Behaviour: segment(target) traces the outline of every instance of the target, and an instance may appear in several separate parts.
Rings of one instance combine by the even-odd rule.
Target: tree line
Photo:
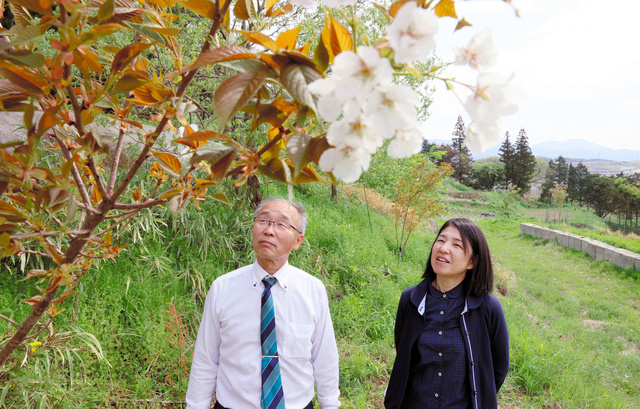
[[[462,184],[481,190],[507,189],[519,191],[521,194],[530,191],[535,184],[540,190],[540,201],[548,203],[556,202],[558,192],[564,192],[567,201],[592,208],[599,217],[608,217],[610,223],[612,217],[617,217],[619,224],[630,222],[637,228],[640,216],[640,173],[626,174],[621,173],[615,176],[608,176],[589,173],[589,169],[582,162],[570,163],[563,156],[550,160],[545,171],[541,171],[530,148],[527,135],[523,127],[513,143],[508,130],[500,147],[497,160],[476,162],[465,144],[465,123],[459,115],[454,128],[451,145],[444,144],[440,145],[432,144],[425,140],[422,152],[437,150],[444,152],[438,162],[450,163],[453,170],[453,178]]]
[[[522,127],[514,143],[511,142],[510,135],[507,131],[499,152],[499,162],[489,162],[475,163],[469,150],[465,145],[465,123],[459,115],[455,126],[451,145],[444,144],[437,146],[426,141],[423,145],[423,153],[436,149],[445,152],[438,161],[452,164],[453,178],[463,184],[481,190],[493,190],[497,188],[507,189],[512,186],[523,192],[528,191],[531,187],[532,181],[537,177],[537,169],[536,160],[530,148],[526,131]]]

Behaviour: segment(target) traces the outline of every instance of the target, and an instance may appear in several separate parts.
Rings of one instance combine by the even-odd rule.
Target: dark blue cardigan
[[[509,368],[509,345],[507,323],[500,303],[494,295],[490,294],[482,297],[466,296],[466,311],[460,316],[460,326],[467,350],[470,393],[473,401],[473,409],[497,409],[497,393],[505,379]],[[429,280],[424,281],[403,291],[400,300],[396,319],[395,330],[396,359],[391,374],[384,402],[386,409],[401,409],[409,375],[412,348],[425,325],[425,318],[418,312],[418,308],[427,291]],[[464,332],[466,327],[468,334],[468,339]]]

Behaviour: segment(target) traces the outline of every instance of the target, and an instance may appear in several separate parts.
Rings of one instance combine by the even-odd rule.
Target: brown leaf
[[[160,166],[175,178],[179,178],[181,174],[181,170],[182,166],[180,162],[174,155],[167,153],[151,151],[154,156],[158,159]]]
[[[52,4],[52,0],[11,0],[11,4],[19,7],[23,7],[28,10],[33,11],[39,14],[46,16],[53,16]]]
[[[148,3],[161,7],[173,7],[177,2],[178,1],[172,0],[144,0]]]
[[[266,165],[258,166],[258,171],[262,174],[272,179],[280,181],[284,183],[288,183],[287,178],[287,174],[280,159],[273,159]],[[325,181],[319,177],[313,168],[306,166],[295,179],[293,183],[298,184],[312,182]],[[291,164],[287,163],[289,174],[292,174],[294,170]]]
[[[255,59],[259,58],[258,54],[247,49],[246,48],[233,45],[228,46],[223,46],[208,50],[199,55],[195,62],[181,69],[178,73],[195,70],[206,65],[229,61],[245,59]]]
[[[32,297],[29,299],[22,301],[34,307],[39,303],[42,297],[41,295],[37,295],[33,297]]]
[[[276,44],[278,48],[292,50],[296,48],[296,44],[299,32],[300,32],[300,24],[296,28],[288,30],[280,34],[276,40]]]
[[[168,200],[177,195],[181,194],[183,189],[179,186],[164,192],[158,196],[158,199],[163,200]]]
[[[231,203],[224,193],[217,193],[213,195],[212,194],[212,198],[216,200],[230,205]]]
[[[206,144],[210,140],[225,140],[227,141],[231,139],[224,134],[220,134],[212,131],[199,131],[191,134],[185,137],[181,138],[177,138],[172,141],[185,145],[193,149],[197,149],[202,146]]]
[[[129,63],[143,51],[152,45],[149,43],[134,43],[124,46],[115,56],[111,68],[112,75],[118,72]]]
[[[265,123],[269,123],[273,128],[277,128],[284,123],[284,122],[295,109],[295,105],[286,101],[283,97],[280,97],[270,104],[261,104],[258,108],[257,114],[258,116],[256,126]]]
[[[322,41],[328,53],[330,63],[342,51],[352,50],[353,46],[351,35],[348,29],[341,25],[333,16],[332,12],[327,12],[327,16],[325,19],[325,26],[322,31]]]
[[[228,146],[218,142],[211,142],[195,152],[190,161],[191,165],[204,161],[210,165],[214,178],[217,182],[221,181],[226,174],[227,170],[235,157],[235,150]]]
[[[289,137],[286,144],[287,151],[295,169],[294,176],[294,180],[297,178],[300,172],[311,160],[309,153],[309,149],[312,136],[305,134],[298,133],[290,136]]]
[[[440,17],[451,17],[457,19],[457,15],[455,9],[455,4],[453,0],[440,0],[438,4],[435,7],[435,13]]]
[[[266,48],[272,51],[277,51],[278,47],[275,41],[274,41],[269,37],[259,32],[250,32],[239,30],[239,31],[247,40],[259,45],[261,45]]]
[[[295,64],[289,64],[280,71],[280,81],[285,89],[299,102],[309,107],[315,112],[317,111],[312,93],[308,89],[309,84],[323,77],[313,69],[305,65]]]
[[[34,277],[37,277],[48,274],[50,270],[33,269],[27,273],[25,277],[18,281],[22,281],[27,280]]]
[[[456,26],[454,31],[460,30],[461,29],[467,26],[472,26],[472,24],[467,21],[463,18],[464,19],[459,20]]]
[[[241,72],[227,79],[219,86],[214,95],[214,106],[219,118],[219,130],[222,131],[226,125],[227,121],[261,88],[268,73],[264,68],[256,72]]]
[[[132,92],[136,99],[130,101],[140,105],[158,105],[163,103],[170,98],[174,96],[174,94],[172,90],[159,83],[152,82],[141,86],[133,90]]]
[[[289,3],[282,8],[273,9],[269,9],[265,15],[267,17],[269,17],[274,18],[284,14],[290,13],[293,9],[293,4]]]
[[[216,3],[208,0],[180,0],[177,2],[202,17],[214,20],[216,15]]]
[[[398,12],[402,6],[411,0],[401,0],[392,4],[389,9],[389,13],[391,17],[395,17]]]
[[[6,67],[1,69],[7,81],[8,80],[16,86],[20,87],[25,91],[32,95],[41,95],[48,88],[48,84],[37,77],[33,74],[23,69]]]
[[[240,20],[244,20],[255,19],[256,15],[255,6],[252,0],[237,0],[233,10],[235,16]]]

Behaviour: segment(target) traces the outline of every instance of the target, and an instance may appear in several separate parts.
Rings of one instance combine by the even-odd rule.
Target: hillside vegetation
[[[447,181],[438,200],[445,205],[449,215],[422,224],[413,234],[399,262],[396,251],[394,221],[366,205],[357,191],[363,187],[339,188],[337,204],[324,184],[295,188],[295,197],[306,205],[310,215],[305,244],[291,257],[291,263],[321,278],[327,287],[341,356],[341,401],[345,408],[382,408],[383,393],[395,355],[392,333],[400,291],[419,281],[435,231],[447,217],[462,216],[476,220],[489,239],[498,278],[495,292],[504,307],[510,330],[512,368],[499,397],[502,408],[640,408],[640,285],[637,274],[558,246],[555,242],[519,236],[519,222],[535,222],[527,205],[517,201],[509,210],[510,217],[503,217],[501,193],[480,193]],[[0,408],[179,407],[186,391],[191,354],[206,292],[214,278],[253,260],[250,242],[251,211],[243,198],[246,192],[239,188],[232,206],[208,203],[200,210],[189,208],[177,216],[161,209],[150,210],[127,232],[128,245],[123,255],[94,269],[64,305],[67,310],[33,337],[0,376]],[[30,308],[21,301],[32,296],[30,286],[16,279],[25,275],[19,259],[5,259],[0,274],[0,314],[20,322]],[[262,185],[262,197],[287,194],[280,185]],[[482,211],[494,212],[497,216],[484,219],[480,217]],[[0,328],[5,333],[9,324],[2,320]]]

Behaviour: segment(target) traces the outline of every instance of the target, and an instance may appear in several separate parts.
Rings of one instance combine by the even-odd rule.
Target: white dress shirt
[[[264,288],[262,280],[268,274],[257,262],[219,277],[214,281],[206,298],[204,310],[195,346],[186,400],[188,409],[209,409],[214,394],[221,405],[231,409],[261,408],[261,355],[260,322],[261,299]],[[340,406],[338,381],[339,375],[338,354],[325,286],[320,280],[287,263],[273,275],[279,280],[271,289],[275,311],[277,344],[286,409],[303,409],[314,397],[314,380],[317,388],[317,398],[322,409],[332,409]]]

